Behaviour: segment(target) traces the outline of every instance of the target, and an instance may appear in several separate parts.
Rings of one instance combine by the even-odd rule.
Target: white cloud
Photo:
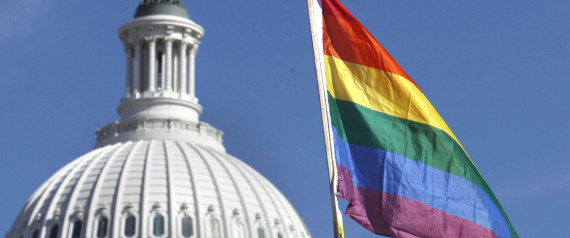
[[[0,39],[4,39],[28,33],[32,33],[34,29],[34,24],[46,8],[49,1],[39,0],[20,0],[16,1],[4,1],[0,6]]]

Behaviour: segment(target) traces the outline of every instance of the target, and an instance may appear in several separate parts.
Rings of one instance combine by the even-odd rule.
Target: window
[[[283,238],[283,236],[281,232],[278,232],[277,234],[277,238]]]
[[[156,236],[160,236],[164,235],[164,231],[165,223],[164,216],[160,215],[156,215],[153,220],[153,234]]]
[[[214,217],[210,217],[209,219],[209,223],[208,238],[219,238],[221,237],[220,226],[220,222]]]
[[[49,238],[57,238],[59,230],[59,226],[60,225],[56,224],[52,226],[50,232]]]
[[[193,234],[192,218],[188,216],[186,216],[181,219],[182,227],[181,225],[182,230],[182,236],[186,238],[191,237]]]
[[[129,237],[133,237],[135,234],[136,220],[135,216],[131,215],[130,215],[125,219],[125,223],[124,232],[125,236]]]
[[[97,228],[97,232],[96,237],[99,238],[103,238],[107,236],[107,235],[108,217],[101,217],[98,221]]]
[[[258,227],[257,231],[258,235],[258,238],[265,238],[265,231],[263,227]]]
[[[243,223],[237,220],[234,220],[232,224],[232,229],[233,237],[240,238],[246,238],[246,232],[245,227]]]
[[[73,227],[72,234],[71,238],[81,238],[82,221],[80,220],[78,220],[73,223]]]
[[[34,231],[32,235],[32,238],[38,238],[39,236],[39,230],[37,229],[35,230]]]

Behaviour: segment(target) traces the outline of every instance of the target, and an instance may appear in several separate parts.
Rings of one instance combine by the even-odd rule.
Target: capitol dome
[[[284,196],[265,178],[242,161],[226,153],[222,141],[222,132],[198,119],[202,109],[195,96],[194,60],[204,32],[203,28],[186,17],[187,13],[183,5],[177,0],[145,0],[139,6],[134,19],[119,27],[119,35],[125,47],[126,59],[126,88],[124,97],[117,108],[122,120],[111,123],[96,131],[97,137],[95,149],[66,165],[45,182],[29,199],[15,220],[6,238],[151,237],[206,237],[210,238],[229,237],[283,238],[310,237],[310,233],[295,210]]]

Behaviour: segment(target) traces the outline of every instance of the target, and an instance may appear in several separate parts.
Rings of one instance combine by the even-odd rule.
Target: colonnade
[[[132,98],[162,96],[178,96],[181,98],[191,99],[195,97],[194,93],[195,77],[195,57],[197,53],[198,47],[197,41],[191,37],[174,37],[167,35],[149,35],[142,37],[138,37],[134,41],[125,43],[125,51],[127,59],[126,90],[125,98]]]

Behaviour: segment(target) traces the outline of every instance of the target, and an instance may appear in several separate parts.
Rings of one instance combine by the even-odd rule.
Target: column
[[[156,41],[154,37],[147,37],[146,39],[148,43],[148,59],[149,57],[148,65],[149,69],[148,70],[148,78],[149,82],[148,83],[150,92],[154,92],[156,87],[156,74],[157,76],[156,69]]]
[[[135,41],[135,46],[134,65],[134,69],[133,92],[133,93],[136,99],[140,93],[141,73],[141,45],[139,41]]]
[[[178,84],[179,68],[179,56],[175,46],[177,45],[173,45],[173,49],[172,72],[172,81],[171,87],[172,91],[177,92],[178,87],[179,83]]]
[[[126,43],[125,47],[125,51],[127,56],[127,62],[126,79],[125,98],[129,98],[131,94],[133,76],[132,73],[133,50],[129,43]]]
[[[194,45],[192,49],[191,48],[190,53],[188,61],[188,71],[189,77],[188,81],[189,81],[188,89],[188,93],[192,99],[195,97],[195,88],[194,90],[195,84],[195,55],[197,54],[198,46]]]
[[[180,54],[179,66],[180,70],[179,77],[179,88],[178,90],[180,94],[186,94],[187,92],[187,71],[186,69],[187,65],[186,61],[187,49],[187,42],[183,41],[182,41],[180,45],[180,51],[179,56]]]
[[[161,75],[159,81],[160,79],[160,85],[161,91],[164,91],[165,89],[166,80],[165,73],[165,63],[166,65],[165,58],[165,54],[163,51],[162,54],[160,56],[160,61]]]
[[[171,90],[172,80],[172,55],[172,51],[173,39],[171,38],[166,38],[165,40],[166,54],[166,64],[163,73],[165,73],[166,79],[165,85],[162,86],[165,88],[165,91]]]

